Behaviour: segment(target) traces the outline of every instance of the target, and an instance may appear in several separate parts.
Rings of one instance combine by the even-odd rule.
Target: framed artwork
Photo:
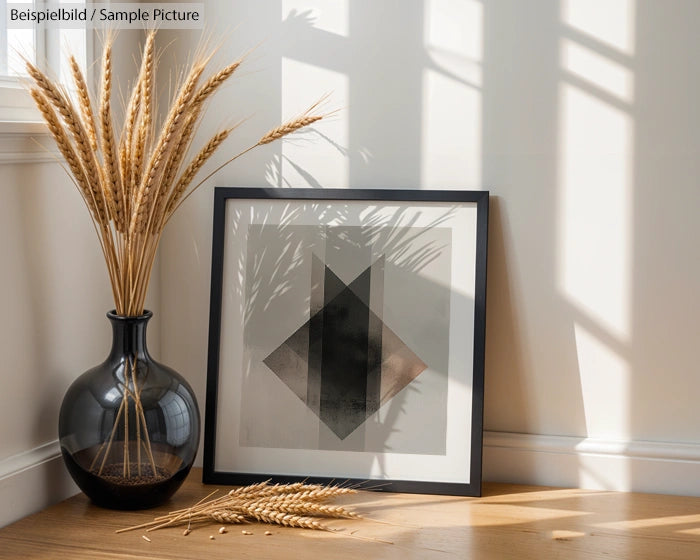
[[[218,188],[215,192],[204,454],[204,483],[248,484],[264,480],[362,483],[388,491],[480,496],[481,482],[488,202],[488,191],[458,191],[247,188]]]

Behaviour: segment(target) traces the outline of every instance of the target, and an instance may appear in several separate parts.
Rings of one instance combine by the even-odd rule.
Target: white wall
[[[216,35],[230,34],[219,54],[226,61],[259,44],[245,68],[217,98],[200,133],[213,134],[223,115],[251,117],[220,153],[233,153],[328,90],[333,92],[330,108],[343,108],[338,115],[301,138],[263,148],[222,171],[187,202],[168,229],[162,246],[163,356],[189,377],[204,402],[213,185],[270,185],[304,187],[487,188],[492,192],[489,263],[484,475],[488,479],[697,494],[700,471],[700,377],[696,360],[700,307],[696,283],[700,270],[696,241],[700,238],[698,172],[700,78],[694,58],[700,38],[691,25],[700,15],[700,4],[678,1],[671,10],[661,2],[549,0],[302,1],[207,3],[207,19]],[[160,37],[183,56],[199,41],[196,35],[173,31]]]
[[[88,216],[77,192],[60,168],[54,163],[0,165],[0,263],[0,291],[2,295],[4,319],[0,323],[0,345],[3,359],[0,371],[3,387],[0,392],[0,490],[4,501],[0,510],[0,526],[45,505],[45,500],[65,497],[75,491],[58,459],[57,420],[62,395],[77,374],[100,362],[106,354],[104,346],[110,327],[101,318],[108,307],[110,295],[105,270]]]

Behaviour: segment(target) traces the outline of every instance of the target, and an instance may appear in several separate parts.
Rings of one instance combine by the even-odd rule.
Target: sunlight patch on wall
[[[433,49],[446,51],[476,61],[481,61],[483,57],[483,6],[481,2],[473,0],[426,0],[425,5],[425,25],[424,30],[425,46]]]
[[[577,30],[591,36],[595,41],[603,43],[627,54],[632,54],[634,50],[635,39],[634,35],[635,5],[635,0],[562,0],[562,21]]]
[[[626,439],[630,436],[629,429],[629,366],[625,359],[580,324],[575,324],[574,329],[581,382],[581,390],[588,437],[610,439]]]
[[[561,290],[578,309],[618,339],[624,341],[630,337],[631,271],[631,224],[632,220],[631,171],[632,121],[628,114],[611,106],[592,95],[568,84],[562,84],[560,91],[560,184],[558,240],[559,267],[558,282]]]
[[[349,35],[349,16],[348,0],[307,0],[301,4],[298,0],[283,0],[282,5],[282,16],[284,21],[290,18],[300,17],[309,20],[314,28],[345,37]]]
[[[347,148],[349,141],[348,124],[350,110],[348,106],[349,82],[347,75],[284,57],[282,63],[282,113],[284,120],[292,118],[300,113],[317,99],[309,99],[309,90],[303,84],[317,84],[324,91],[331,93],[329,101],[320,109],[320,113],[342,108],[339,112],[304,131],[295,134],[282,140],[281,157],[278,168],[281,175],[276,183],[280,186],[309,187],[349,187],[349,161]]]
[[[595,52],[572,41],[564,39],[561,46],[562,66],[571,74],[586,81],[596,88],[608,93],[625,102],[631,102],[633,95],[633,74],[631,70]]]
[[[425,4],[424,42],[429,61],[423,75],[421,186],[427,188],[445,187],[464,188],[476,188],[481,183],[482,75],[483,37],[483,5],[475,0],[428,0]]]
[[[559,190],[557,220],[558,288],[573,310],[574,332],[583,407],[587,433],[590,438],[628,440],[631,436],[630,416],[631,366],[624,351],[632,336],[633,181],[634,131],[633,108],[635,83],[632,67],[634,51],[634,0],[561,0],[563,36],[560,45],[562,80],[559,90]],[[626,490],[629,485],[629,473],[626,461],[600,463],[596,457],[583,455],[579,458],[579,485]]]
[[[424,78],[423,93],[423,122],[421,186],[426,188],[449,187],[471,188],[478,186],[481,180],[481,93],[459,84],[433,71],[426,71]]]

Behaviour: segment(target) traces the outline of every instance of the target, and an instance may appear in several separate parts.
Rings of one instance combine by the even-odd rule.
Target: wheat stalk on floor
[[[191,507],[171,512],[167,515],[157,517],[151,522],[118,530],[117,533],[140,529],[151,531],[163,528],[205,521],[236,524],[250,522],[259,522],[284,526],[320,530],[330,530],[321,519],[361,519],[360,515],[346,507],[325,503],[336,497],[357,493],[355,489],[336,486],[324,486],[300,483],[270,485],[267,481],[233,490],[223,497],[199,502]]]

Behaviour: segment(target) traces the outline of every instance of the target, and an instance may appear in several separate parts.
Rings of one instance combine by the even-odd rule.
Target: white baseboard
[[[483,479],[490,481],[605,490],[628,491],[700,496],[700,444],[602,440],[598,439],[524,434],[486,431],[484,436]],[[67,472],[61,459],[58,441],[54,441],[0,461],[0,528],[79,492]]]
[[[79,490],[70,477],[62,461],[58,441],[56,440],[22,453],[10,457],[0,461],[0,528],[77,493]]]
[[[700,444],[604,440],[598,439],[496,432],[484,432],[483,479],[489,481],[608,490],[700,496]]]

